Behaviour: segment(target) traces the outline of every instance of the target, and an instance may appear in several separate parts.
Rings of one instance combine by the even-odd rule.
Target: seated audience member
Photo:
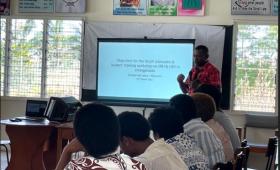
[[[184,123],[184,132],[191,137],[197,142],[198,146],[205,154],[208,158],[209,160],[209,164],[210,170],[216,163],[221,162],[225,162],[225,158],[222,144],[219,138],[214,134],[213,130],[206,125],[196,113],[196,110],[195,105],[193,100],[190,96],[183,94],[179,94],[174,96],[170,99],[170,106],[174,107],[176,110],[182,114]]]
[[[220,124],[222,125],[226,132],[229,136],[234,150],[235,150],[241,146],[239,137],[238,136],[236,129],[233,124],[229,116],[220,109],[221,93],[219,89],[214,86],[206,84],[202,84],[198,89],[197,88],[195,92],[199,92],[204,93],[209,95],[214,99],[216,106],[216,111],[214,115],[214,120],[215,120]]]
[[[154,141],[149,137],[150,131],[150,126],[147,120],[140,114],[136,112],[123,112],[118,116],[121,128],[121,142],[120,146],[122,151],[126,154],[140,161],[145,164],[145,165],[148,170],[184,170],[188,169],[188,168],[177,152],[172,146],[168,144],[162,139]]]
[[[209,166],[209,162],[208,158],[204,155],[203,151],[199,148],[193,138],[192,138],[183,132],[183,119],[180,113],[178,113],[175,109],[168,107],[161,107],[163,108],[158,108],[153,111],[150,115],[148,120],[149,120],[153,133],[155,140],[162,138],[168,143],[172,145],[176,150],[184,161],[190,170],[206,170],[210,169]]]
[[[120,132],[120,128],[118,119],[115,113],[111,108],[101,104],[96,104],[92,103],[84,106],[77,112],[74,121],[74,131],[76,136],[64,149],[62,155],[56,168],[58,170],[65,169],[69,170],[88,169],[99,169],[122,170],[130,170],[134,169],[141,170],[145,170],[145,166],[138,161],[132,159],[127,156],[121,155],[117,151],[119,146]],[[71,154],[80,151],[85,151],[88,155],[82,157],[75,160],[71,160]]]
[[[191,97],[192,97],[194,101],[196,106],[197,114],[200,115],[201,119],[211,128],[216,135],[221,141],[223,146],[226,161],[230,161],[233,160],[234,154],[234,153],[230,139],[228,135],[225,131],[223,127],[216,121],[213,118],[214,115],[216,110],[215,105],[215,103],[212,97],[204,93],[193,93]]]

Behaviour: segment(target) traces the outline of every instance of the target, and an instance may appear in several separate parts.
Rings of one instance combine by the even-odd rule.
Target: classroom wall
[[[133,22],[166,23],[176,23],[197,24],[220,25],[231,25],[236,22],[249,23],[247,22],[262,23],[277,23],[277,16],[231,16],[230,7],[230,0],[206,0],[206,9],[205,16],[201,17],[177,16],[112,16],[113,0],[87,0],[86,14],[80,14],[70,15],[66,14],[26,13],[18,13],[17,6],[18,0],[11,0],[12,16],[20,17],[25,16],[37,18],[35,17],[81,17],[85,19],[85,21],[100,22]],[[23,116],[25,109],[26,98],[5,97],[1,97],[1,119],[3,119],[18,116]],[[248,133],[251,139],[255,141],[266,142],[268,136],[272,136],[274,135],[273,131],[266,131],[254,129],[250,131],[253,133]],[[254,154],[250,156],[249,168],[250,167],[259,169],[263,169],[263,165],[265,162],[264,155],[254,155]],[[229,113],[235,125],[243,127],[244,123],[244,113],[234,113],[230,111],[225,111]],[[114,107],[114,109],[118,114],[122,111],[128,110],[141,112],[142,114],[143,108]],[[4,126],[1,125],[1,139],[7,138],[5,131]],[[146,110],[147,115],[151,112],[151,108]]]
[[[140,22],[163,23],[179,23],[198,24],[221,25],[232,25],[234,21],[259,21],[272,22],[277,23],[277,16],[231,16],[231,10],[230,12],[231,7],[230,0],[206,0],[206,7],[205,16],[201,17],[179,16],[113,16],[112,14],[113,4],[113,0],[87,0],[86,13],[84,14],[77,14],[73,15],[63,14],[34,13],[18,13],[17,7],[18,0],[11,0],[12,15],[17,16],[36,16],[34,17],[43,16],[41,17],[50,16],[56,16],[54,17],[63,16],[68,16],[66,17],[77,16],[84,17],[88,21],[114,22]]]

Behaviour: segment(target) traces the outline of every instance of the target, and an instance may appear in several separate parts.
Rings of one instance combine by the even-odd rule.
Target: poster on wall
[[[0,0],[0,15],[9,15],[10,13],[10,0]]]
[[[31,12],[41,13],[48,12],[53,13],[54,11],[54,4],[53,0],[18,0],[18,11],[24,13],[24,12],[28,13]]]
[[[113,9],[113,15],[147,15],[147,0],[114,0]]]
[[[177,14],[177,0],[147,0],[148,2],[148,15],[153,16],[176,16]]]
[[[205,14],[205,10],[206,4],[205,0],[178,0],[178,16],[204,16]]]
[[[278,14],[278,0],[272,0],[271,7],[271,14],[277,16]]]
[[[269,0],[231,0],[231,14],[234,15],[270,15],[271,13],[271,1]]]
[[[55,0],[55,12],[60,13],[85,13],[85,10],[86,4],[85,0]]]

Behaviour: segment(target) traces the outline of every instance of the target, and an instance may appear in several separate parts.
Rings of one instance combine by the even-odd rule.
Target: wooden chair
[[[242,132],[243,128],[241,127],[236,127],[237,132],[240,142],[242,139]]]
[[[10,140],[1,140],[1,142],[0,146],[4,147],[6,153],[7,165],[9,164],[9,160],[8,147],[6,146],[10,145]]]
[[[266,166],[266,170],[270,170],[272,165],[272,163],[274,159],[275,152],[277,147],[276,148],[277,143],[277,139],[276,137],[273,137],[269,138],[269,139],[267,147],[266,157],[268,157],[268,160]]]
[[[247,140],[243,140],[242,142],[241,140],[241,147],[235,150],[234,155],[235,160],[234,161],[234,165],[238,168],[236,169],[240,169],[240,166],[245,170],[247,169],[247,164],[250,152],[250,146],[248,144]],[[241,166],[240,164],[239,166],[240,162],[242,162]],[[242,161],[238,159],[241,159],[242,157]]]
[[[233,170],[233,163],[232,162],[228,162],[226,163],[217,163],[213,168],[213,170]]]
[[[250,152],[250,145],[249,147],[248,143],[246,139],[242,141],[241,144],[241,148],[240,148],[243,152],[243,153],[245,156],[244,160],[243,165],[242,167],[246,170],[247,168],[247,164]]]
[[[247,160],[246,161],[246,156],[242,150],[239,150],[237,154],[235,154],[233,162],[219,163],[216,164],[213,168],[213,170],[242,170],[243,166]],[[246,170],[246,168],[243,169]]]
[[[235,156],[235,159],[234,170],[242,170],[242,169],[244,165],[244,164],[248,164],[244,162],[247,162],[246,157],[246,156],[243,151],[240,152]],[[248,168],[246,167],[243,169],[245,170]]]
[[[278,117],[276,116],[265,116],[250,114],[246,114],[245,117],[245,123],[244,130],[243,139],[246,139],[247,128],[249,127],[256,128],[268,129],[275,130],[278,126]],[[258,143],[248,142],[248,144],[250,147],[250,152],[259,153],[263,153],[263,154],[267,152],[267,144],[262,144]]]

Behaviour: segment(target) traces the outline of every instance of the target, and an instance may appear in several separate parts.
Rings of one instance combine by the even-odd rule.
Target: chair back
[[[242,153],[244,156],[241,167],[245,169],[246,170],[247,168],[247,164],[250,152],[250,146],[249,146],[247,141],[245,138],[241,143],[241,147],[236,149],[235,152],[235,161],[237,162],[238,155],[242,152]]]
[[[213,170],[233,170],[233,166],[232,162],[228,162],[226,163],[218,163],[214,166]]]
[[[235,161],[236,159],[235,168],[233,169],[238,170],[242,170],[244,163],[244,162],[248,161],[244,159],[246,159],[245,153],[244,155],[243,151],[239,152],[236,156]],[[244,168],[245,170],[248,168]]]
[[[266,156],[267,158],[268,156],[268,160],[266,166],[266,170],[270,170],[271,168],[275,153],[277,146],[276,148],[277,143],[277,139],[276,137],[273,137],[269,138],[267,149]]]

